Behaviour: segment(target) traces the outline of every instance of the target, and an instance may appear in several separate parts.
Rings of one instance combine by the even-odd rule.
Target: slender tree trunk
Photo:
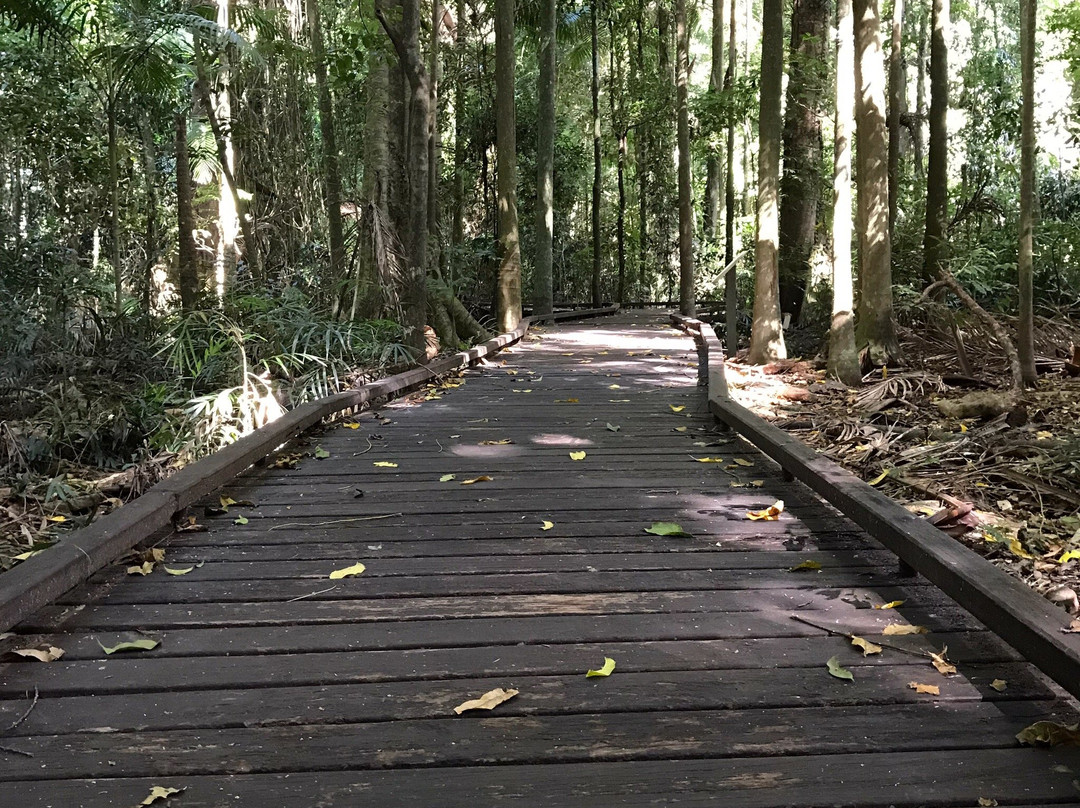
[[[429,70],[430,83],[429,112],[428,157],[429,166],[428,177],[427,212],[428,246],[430,254],[430,266],[433,271],[438,271],[441,265],[441,240],[439,236],[439,221],[440,217],[439,194],[440,162],[441,157],[438,118],[440,47],[439,33],[442,27],[444,8],[441,0],[432,0],[432,9],[429,54],[430,63]]]
[[[350,320],[358,317],[373,318],[382,314],[382,300],[396,298],[396,289],[380,290],[379,262],[391,259],[378,228],[390,221],[389,206],[389,144],[388,118],[389,68],[384,56],[373,52],[365,83],[365,122],[363,146],[364,173],[363,178],[362,197],[365,208],[359,224],[361,244],[350,314]],[[391,242],[398,241],[395,232]]]
[[[115,98],[110,98],[107,107],[108,151],[109,173],[110,219],[110,260],[112,264],[114,287],[114,311],[118,317],[122,312],[122,292],[123,280],[121,262],[119,195],[119,153],[116,102]],[[21,227],[21,223],[17,223],[17,227]]]
[[[1021,160],[1018,272],[1019,299],[1018,350],[1022,383],[1026,386],[1033,386],[1037,380],[1034,351],[1033,258],[1035,155],[1034,87],[1036,16],[1036,0],[1021,0],[1021,61],[1022,83]]]
[[[232,117],[230,89],[230,58],[228,54],[222,54],[223,69],[220,73],[220,91],[216,94],[214,114],[227,125],[220,130],[225,156],[221,164],[227,163],[230,170],[228,175],[223,167],[219,175],[218,220],[218,236],[215,259],[217,293],[220,300],[234,286],[238,261],[236,241],[240,225],[241,208],[235,185],[235,158],[234,143],[231,123]],[[230,12],[230,0],[217,0],[217,24],[223,29],[231,27]],[[249,248],[246,236],[244,242],[245,253]]]
[[[916,174],[921,180],[924,176],[923,133],[923,124],[926,117],[925,91],[926,71],[927,22],[928,18],[926,9],[919,9],[919,34],[917,58],[916,97],[916,109],[913,130],[913,146]]]
[[[694,232],[694,214],[691,181],[691,163],[688,98],[689,64],[689,31],[687,23],[686,0],[676,0],[676,46],[677,54],[676,87],[678,160],[680,291],[680,312],[687,316],[696,316],[693,242]]]
[[[703,226],[705,238],[710,241],[715,241],[719,216],[721,181],[722,177],[719,142],[719,133],[711,133],[707,149],[705,196],[703,206]],[[724,62],[724,29],[726,22],[724,15],[724,0],[712,0],[711,45],[711,66],[709,91],[714,97],[720,94],[723,84]]]
[[[657,220],[655,244],[661,271],[661,280],[668,286],[668,294],[671,295],[671,276],[673,269],[673,249],[671,203],[672,193],[671,173],[672,157],[677,158],[672,139],[672,126],[675,116],[675,103],[671,95],[675,85],[673,63],[670,46],[671,13],[669,0],[657,0],[657,43],[658,81],[657,88],[660,94],[660,114],[657,120],[650,122],[653,133],[656,153],[652,155],[655,184],[653,204],[658,213]]]
[[[151,291],[153,283],[153,268],[158,258],[158,209],[157,176],[154,136],[147,116],[140,116],[140,125],[143,148],[145,192],[147,197],[145,255],[141,294],[143,315],[149,318],[151,311]]]
[[[902,48],[902,37],[904,17],[904,0],[893,0],[891,42],[889,58],[888,155],[889,219],[889,231],[892,238],[898,211],[900,170],[901,116],[906,88],[906,78],[904,68]]]
[[[764,0],[762,15],[762,55],[760,92],[757,222],[755,257],[755,290],[752,332],[749,359],[750,363],[759,364],[786,357],[786,348],[780,319],[778,262],[780,153],[782,130],[783,26],[783,0]]]
[[[638,288],[639,299],[644,301],[649,292],[647,255],[649,243],[648,200],[648,191],[650,176],[649,151],[648,147],[649,139],[642,125],[635,131],[636,165],[638,184]],[[645,0],[638,1],[636,56],[637,73],[642,83],[646,82],[646,68],[644,56],[644,26]]]
[[[932,0],[930,71],[931,96],[929,118],[929,157],[928,161],[923,281],[929,283],[938,278],[947,256],[947,246],[944,240],[948,203],[948,138],[947,123],[948,99],[948,61],[947,40],[949,25],[949,0]]]
[[[855,339],[853,279],[851,260],[852,219],[851,214],[851,135],[855,92],[854,73],[854,40],[852,14],[852,0],[838,0],[837,11],[836,85],[835,102],[833,198],[832,247],[832,274],[833,304],[829,339],[828,374],[849,386],[857,385],[860,380],[860,366]]]
[[[592,192],[592,260],[591,297],[593,307],[599,307],[601,303],[601,224],[600,209],[602,184],[601,161],[601,132],[599,112],[599,65],[597,3],[595,0],[590,5],[592,73],[591,80],[594,173]]]
[[[306,0],[307,12],[318,101],[324,181],[324,195],[327,213],[330,262],[328,277],[324,278],[321,291],[324,296],[333,298],[335,311],[340,302],[340,294],[336,287],[344,278],[345,252],[341,212],[341,179],[338,160],[332,98],[327,76],[326,60],[322,29],[317,0]]]
[[[187,114],[184,110],[175,116],[175,144],[178,244],[178,271],[177,275],[182,311],[189,312],[196,308],[199,289],[196,246],[194,239],[195,222],[193,208],[193,187],[188,146],[187,125]]]
[[[729,357],[735,357],[738,346],[737,309],[738,299],[736,270],[733,265],[735,260],[735,231],[736,209],[734,175],[735,137],[735,114],[729,113],[726,129],[725,208],[725,312],[726,352]],[[736,0],[730,0],[728,63],[724,79],[724,91],[730,95],[734,83],[737,64],[737,53],[736,40],[737,18]]]
[[[496,0],[495,11],[496,55],[496,122],[500,263],[498,277],[498,320],[500,329],[505,332],[516,328],[521,318],[521,267],[516,196],[517,168],[515,125],[515,57],[514,34],[515,0]]]
[[[456,35],[457,39],[456,54],[457,63],[454,84],[455,129],[453,203],[451,240],[454,248],[454,256],[458,256],[464,242],[464,211],[466,144],[465,134],[466,122],[466,93],[465,70],[468,41],[468,13],[465,0],[456,0],[455,6],[456,16]]]
[[[555,123],[557,1],[543,0],[540,36],[538,94],[537,194],[536,229],[536,248],[533,309],[535,314],[549,314],[553,308],[553,233],[554,215],[553,198]]]
[[[795,0],[792,7],[791,54],[783,137],[784,168],[780,196],[779,286],[781,312],[790,313],[793,324],[798,321],[810,278],[810,261],[815,239],[821,192],[822,135],[820,118],[828,73],[827,67],[830,0]]]
[[[891,250],[888,223],[888,149],[885,119],[885,73],[881,49],[879,0],[854,0],[856,60],[856,118],[858,166],[857,185],[860,213],[859,259],[861,296],[857,338],[868,345],[868,358],[874,365],[892,365],[899,361],[901,353],[893,316]]]

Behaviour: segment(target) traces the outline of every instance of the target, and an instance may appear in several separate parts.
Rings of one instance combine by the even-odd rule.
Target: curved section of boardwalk
[[[288,468],[255,468],[225,493],[255,504],[201,520],[210,532],[175,535],[165,545],[169,567],[200,565],[186,575],[127,576],[116,566],[20,627],[17,646],[46,641],[67,651],[61,662],[0,665],[0,804],[20,807],[136,806],[156,786],[184,789],[169,806],[377,806],[415,808],[646,805],[977,805],[980,797],[1013,806],[1076,803],[1080,760],[1072,751],[1021,749],[1013,734],[1036,719],[1076,720],[1071,710],[1026,663],[923,580],[898,577],[891,556],[756,452],[715,427],[696,382],[692,342],[651,317],[628,315],[535,332],[501,359],[419,404],[399,403],[310,440],[330,455]],[[499,686],[521,691],[490,713],[453,714],[454,706]],[[868,656],[810,623],[907,648]],[[161,642],[153,651],[106,657],[100,646],[147,636]],[[947,645],[960,674],[943,677],[920,655]],[[643,531],[655,522],[678,522],[692,537],[656,537]],[[779,521],[749,521],[746,511],[786,501]],[[928,635],[879,637],[892,624],[925,626]],[[359,562],[368,567],[360,577],[329,580],[329,572]],[[825,662],[836,655],[855,681],[830,677]],[[585,678],[607,656],[618,664],[610,678]],[[940,696],[918,694],[909,683],[938,685]],[[790,571],[803,560],[819,562],[821,571]]]

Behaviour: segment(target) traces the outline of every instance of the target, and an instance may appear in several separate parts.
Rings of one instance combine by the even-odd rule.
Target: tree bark
[[[898,211],[900,170],[901,116],[906,88],[906,78],[904,68],[902,48],[902,37],[904,17],[904,0],[893,0],[891,41],[890,46],[888,79],[889,83],[888,130],[889,141],[888,150],[889,220],[890,238],[893,234]]]
[[[182,311],[186,313],[195,310],[198,300],[199,289],[196,246],[194,239],[193,187],[188,146],[187,123],[187,112],[183,111],[175,115],[175,150],[178,240],[178,285],[180,294]]]
[[[855,90],[852,0],[838,0],[837,11],[836,86],[835,105],[832,248],[832,275],[833,303],[829,339],[828,374],[849,386],[857,385],[861,380],[860,366],[855,339],[853,289],[851,258],[852,219],[851,214],[851,136]]]
[[[148,116],[140,116],[140,125],[143,148],[145,190],[147,198],[145,252],[141,294],[143,315],[149,318],[151,311],[151,291],[153,283],[153,268],[157,260],[159,250],[158,239],[158,209],[157,176],[154,136]]]
[[[755,255],[755,291],[751,342],[748,362],[759,364],[787,357],[780,316],[778,264],[778,243],[779,227],[778,216],[782,119],[783,37],[783,0],[764,0],[762,15],[762,55],[760,89],[757,225]]]
[[[643,302],[650,289],[647,277],[648,265],[647,259],[649,240],[648,201],[648,190],[650,178],[649,151],[649,138],[642,125],[635,132],[636,169],[638,184],[638,295]],[[636,56],[637,73],[643,85],[646,80],[646,65],[644,55],[644,45],[645,35],[644,28],[645,0],[638,0]]]
[[[497,317],[500,329],[504,332],[515,329],[521,318],[521,268],[516,191],[517,180],[515,89],[514,0],[496,0],[495,11],[496,55],[496,122],[500,263],[498,272]]]
[[[716,238],[719,215],[721,182],[722,177],[719,144],[718,140],[720,133],[710,133],[707,149],[705,194],[703,206],[703,225],[704,235],[707,240],[712,241]],[[711,45],[711,66],[709,92],[715,99],[720,93],[723,86],[724,62],[724,30],[726,22],[724,15],[724,0],[712,0]]]
[[[949,25],[949,0],[932,0],[930,56],[930,75],[931,95],[929,117],[929,152],[928,159],[924,245],[924,281],[931,282],[939,277],[948,251],[944,240],[948,202],[948,140],[947,123],[948,99],[948,61],[947,40]]]
[[[627,156],[627,125],[623,108],[622,89],[622,60],[616,61],[616,53],[619,49],[619,41],[613,22],[609,17],[610,42],[609,47],[609,100],[612,125],[617,141],[617,175],[618,203],[616,223],[617,268],[617,302],[621,305],[625,303],[626,277],[625,223],[626,205],[625,172]]]
[[[318,4],[318,0],[306,0],[309,31],[311,43],[318,103],[323,165],[324,193],[327,214],[330,260],[329,275],[323,279],[321,293],[327,297],[332,297],[335,311],[339,306],[340,295],[336,287],[344,277],[345,253],[341,211],[341,180],[338,158],[332,98],[327,76],[325,49]]]
[[[108,144],[107,149],[109,168],[110,226],[110,260],[112,265],[114,288],[114,312],[118,317],[122,312],[122,289],[123,285],[121,259],[119,197],[119,153],[116,101],[114,97],[109,99],[107,107],[107,124]]]
[[[827,65],[830,0],[793,0],[790,48],[791,55],[783,136],[784,171],[781,183],[779,223],[779,283],[781,312],[790,313],[792,323],[798,322],[810,277],[810,264],[822,191],[820,178],[823,149],[820,116],[828,74]]]
[[[679,227],[680,295],[680,310],[683,315],[694,317],[696,313],[693,243],[694,231],[694,216],[691,180],[691,163],[688,98],[689,64],[689,32],[687,23],[686,0],[676,0],[676,47],[677,53],[676,90],[678,158]]]
[[[885,73],[881,50],[879,0],[854,0],[856,63],[857,192],[860,211],[859,255],[861,295],[857,339],[867,345],[869,361],[876,365],[894,365],[900,360],[901,352],[893,315],[891,259],[891,244],[888,225],[888,150],[885,120]]]
[[[738,299],[736,270],[734,266],[734,247],[736,211],[734,177],[735,133],[736,122],[734,114],[729,111],[726,130],[725,205],[725,338],[727,355],[732,358],[736,355],[738,344],[737,311]],[[729,96],[734,83],[737,64],[736,34],[737,24],[736,0],[729,0],[730,5],[728,61],[724,79],[724,90]]]
[[[1021,161],[1018,270],[1019,303],[1018,348],[1021,381],[1026,386],[1033,386],[1037,380],[1034,351],[1033,270],[1034,208],[1035,154],[1034,87],[1036,12],[1036,0],[1021,0],[1021,60],[1022,82]]]
[[[590,5],[591,43],[592,72],[591,81],[594,174],[593,178],[591,219],[592,229],[592,251],[591,299],[593,307],[598,308],[601,304],[601,224],[600,209],[602,184],[601,161],[601,132],[599,112],[599,67],[597,3],[595,0]]]
[[[537,177],[536,240],[533,306],[534,314],[549,314],[553,308],[553,231],[554,215],[553,198],[555,126],[556,50],[557,10],[556,0],[543,0],[539,47]]]
[[[440,208],[439,204],[440,148],[438,117],[440,50],[439,34],[443,19],[443,6],[441,0],[431,0],[431,24],[429,53],[430,65],[429,69],[430,85],[429,109],[428,158],[429,167],[428,174],[427,217],[429,260],[429,266],[433,272],[437,272],[441,265],[441,240],[439,236],[439,228]]]
[[[913,148],[916,174],[921,180],[924,176],[923,147],[923,123],[926,117],[925,94],[927,25],[928,16],[925,9],[919,9],[919,39],[917,49],[916,107],[913,131]]]
[[[379,263],[389,258],[385,249],[379,249],[381,234],[375,232],[380,223],[389,221],[389,137],[387,113],[389,86],[389,67],[382,53],[374,52],[365,82],[365,116],[363,150],[364,174],[361,192],[365,209],[359,223],[361,244],[350,314],[350,320],[358,317],[373,318],[382,314],[384,298],[396,298],[396,289],[381,289]]]
[[[466,142],[465,138],[466,116],[466,91],[465,72],[466,54],[468,42],[468,15],[465,0],[456,0],[455,6],[456,20],[456,73],[454,79],[455,133],[454,156],[454,176],[451,242],[454,248],[454,256],[458,256],[464,241],[464,205]]]

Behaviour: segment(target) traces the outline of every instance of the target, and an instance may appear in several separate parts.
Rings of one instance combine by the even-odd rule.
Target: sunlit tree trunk
[[[442,247],[439,231],[440,208],[439,185],[441,152],[438,121],[439,103],[440,35],[442,26],[444,9],[441,0],[431,0],[431,22],[429,56],[430,93],[429,97],[428,172],[427,217],[428,243],[430,266],[432,270],[438,271],[441,265]]]
[[[860,211],[859,256],[860,307],[856,338],[867,345],[869,361],[875,364],[896,364],[901,355],[893,314],[892,291],[891,250],[888,223],[888,150],[885,117],[885,71],[882,57],[878,0],[854,0],[856,67],[857,192]]]
[[[855,341],[853,287],[851,256],[852,221],[851,214],[851,134],[855,91],[854,74],[854,48],[852,14],[852,0],[838,0],[837,11],[836,85],[835,102],[833,198],[832,247],[832,272],[833,304],[829,339],[828,374],[848,385],[857,385],[860,380],[860,365]]]
[[[830,0],[794,0],[791,15],[791,67],[788,78],[783,139],[784,162],[780,196],[779,231],[779,283],[781,312],[790,314],[793,323],[798,321],[810,278],[810,259],[814,243],[821,193],[822,138],[820,116],[828,75],[827,65]]]
[[[904,0],[893,0],[888,82],[889,81],[888,129],[889,143],[888,159],[889,221],[890,237],[893,233],[898,212],[899,195],[901,130],[901,114],[907,85],[903,62],[902,39],[904,16]]]
[[[782,121],[783,39],[783,0],[764,0],[762,15],[762,57],[760,87],[757,219],[755,257],[755,290],[751,342],[748,360],[758,365],[787,356],[780,318],[778,266],[780,153],[781,149]]]
[[[617,267],[617,302],[621,305],[625,302],[626,278],[625,223],[626,217],[626,202],[625,173],[627,157],[627,128],[624,110],[622,60],[616,61],[617,53],[621,54],[621,44],[613,23],[609,18],[610,41],[609,46],[609,103],[613,129],[617,142],[617,179],[618,201],[616,225]]]
[[[153,131],[150,122],[146,116],[140,116],[140,128],[143,147],[145,192],[147,197],[145,251],[141,293],[142,309],[144,316],[150,317],[152,303],[153,270],[158,254],[158,202],[156,157]]]
[[[553,304],[554,147],[555,141],[556,38],[557,22],[557,0],[543,0],[539,48],[538,112],[536,243],[533,308],[535,314],[546,314],[552,312]]]
[[[678,161],[679,224],[680,302],[680,313],[689,316],[696,316],[693,242],[694,232],[694,217],[691,181],[691,164],[688,97],[689,65],[689,32],[687,23],[686,0],[676,0],[676,93]]]
[[[235,281],[237,258],[236,240],[239,229],[240,204],[235,185],[235,154],[231,123],[232,115],[230,91],[229,55],[222,55],[223,68],[220,80],[220,89],[214,101],[216,108],[214,112],[219,120],[225,121],[226,125],[219,130],[225,157],[221,159],[222,167],[219,177],[218,215],[219,231],[216,249],[215,264],[217,293],[220,300],[231,289]],[[230,0],[217,0],[217,24],[225,29],[230,27]],[[245,236],[244,250],[251,250]]]
[[[505,332],[516,328],[521,318],[521,267],[516,194],[517,168],[515,125],[515,90],[514,0],[496,0],[495,11],[496,55],[496,121],[498,208],[500,256],[497,297],[498,309],[497,316],[500,329]]]
[[[454,79],[454,122],[455,132],[454,155],[453,200],[451,243],[455,249],[454,254],[456,258],[464,243],[464,210],[466,143],[465,133],[466,121],[466,93],[465,70],[469,31],[468,22],[468,13],[465,0],[456,0],[455,6],[456,18],[456,73]]]
[[[734,114],[729,114],[726,131],[725,206],[726,211],[725,218],[725,331],[726,351],[729,357],[735,357],[738,345],[737,310],[738,300],[736,271],[733,266],[734,260],[736,206],[734,176],[735,134],[736,123]],[[728,61],[724,79],[724,89],[729,95],[734,84],[737,62],[736,34],[737,24],[736,0],[730,0]]]
[[[649,293],[647,253],[649,244],[648,191],[650,172],[649,138],[644,126],[640,126],[635,132],[636,166],[638,185],[638,288],[639,299],[644,300]],[[637,32],[636,55],[637,74],[644,85],[646,79],[646,65],[644,55],[645,32],[644,28],[645,0],[639,0],[637,12]]]
[[[119,182],[119,152],[116,101],[115,97],[110,97],[107,106],[107,131],[108,141],[107,148],[109,167],[110,227],[110,260],[112,264],[114,287],[114,311],[119,316],[122,311],[122,302],[123,282],[121,262]]]
[[[381,314],[382,295],[379,284],[379,262],[389,259],[382,235],[377,229],[390,222],[389,205],[389,168],[388,115],[389,70],[385,57],[380,53],[372,53],[365,84],[365,116],[363,150],[364,173],[362,189],[362,197],[365,208],[359,225],[361,242],[357,265],[357,276],[353,291],[350,319],[361,317],[373,318]],[[396,290],[385,290],[392,293]]]
[[[1034,385],[1037,380],[1034,352],[1033,266],[1034,194],[1035,166],[1034,77],[1035,59],[1036,0],[1021,0],[1021,60],[1022,82],[1021,161],[1018,271],[1019,301],[1018,350],[1022,383],[1026,386]]]
[[[932,0],[930,55],[930,77],[931,93],[929,117],[929,148],[927,178],[924,247],[924,282],[933,282],[942,270],[947,252],[944,240],[948,201],[948,135],[947,126],[948,96],[948,59],[947,40],[949,25],[949,0]]]
[[[593,307],[599,307],[601,303],[601,288],[600,284],[602,257],[601,252],[600,210],[602,185],[601,162],[601,130],[599,112],[599,59],[597,2],[594,0],[590,5],[591,43],[592,72],[591,79],[592,118],[593,140],[593,161],[594,171],[592,193],[592,251],[591,299]]]
[[[178,270],[177,275],[182,311],[187,312],[193,311],[197,305],[199,286],[198,278],[196,245],[194,239],[193,187],[188,146],[187,123],[187,112],[183,111],[176,115],[174,120],[175,136],[176,183],[178,242]]]
[[[919,9],[919,38],[917,47],[916,108],[913,129],[913,150],[916,174],[921,180],[924,176],[923,131],[923,124],[926,116],[925,93],[927,24],[928,15],[926,9]]]
[[[716,238],[719,215],[722,177],[719,142],[719,133],[713,133],[707,146],[705,197],[703,205],[703,227],[705,238],[712,242]],[[711,43],[711,66],[709,88],[710,94],[716,96],[721,92],[723,84],[724,62],[724,33],[726,21],[724,14],[724,0],[712,0]]]

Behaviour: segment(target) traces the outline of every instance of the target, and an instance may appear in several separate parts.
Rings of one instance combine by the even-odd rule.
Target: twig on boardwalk
[[[286,601],[286,603],[294,602],[329,592],[337,588],[336,584],[325,589],[299,596]]]
[[[849,632],[836,630],[820,625],[797,615],[789,615],[790,619],[794,620],[827,633],[833,636],[840,636],[851,640],[858,636]],[[880,645],[881,647],[907,654],[924,658],[933,659],[930,653],[902,647],[890,644],[886,642],[875,642],[874,645]]]
[[[15,729],[25,721],[36,706],[39,700],[39,692],[36,686],[31,704],[23,714],[17,720],[4,730],[5,733],[9,732]]]
[[[297,527],[318,527],[335,524],[362,521],[376,520],[403,516],[402,512],[393,513],[362,517],[355,517],[338,519],[312,523],[289,523],[278,525],[268,528],[268,531]]]
[[[34,756],[32,753],[17,749],[1,745],[0,746],[0,751],[18,755],[26,757],[33,758]]]
[[[373,444],[370,438],[366,438],[368,444],[367,448],[361,451],[352,454],[353,457],[361,455],[366,453],[373,448]]]

